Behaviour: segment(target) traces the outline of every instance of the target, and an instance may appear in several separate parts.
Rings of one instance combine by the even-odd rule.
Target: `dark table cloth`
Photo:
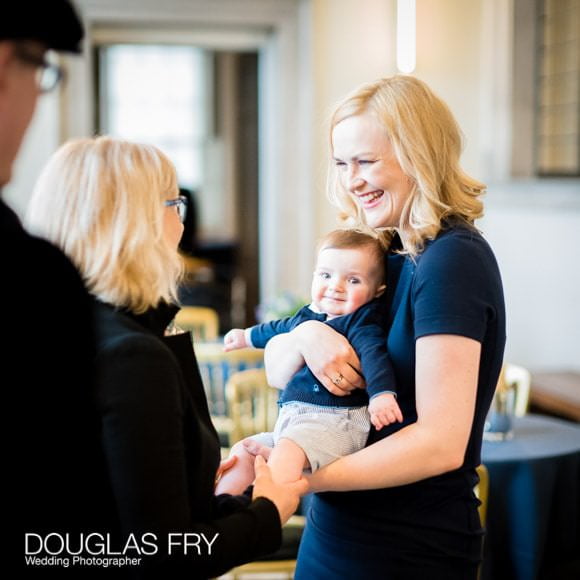
[[[482,580],[565,580],[580,579],[580,425],[540,415],[529,415],[515,419],[513,440],[498,442],[483,442],[482,461],[488,467],[490,483],[482,575]]]

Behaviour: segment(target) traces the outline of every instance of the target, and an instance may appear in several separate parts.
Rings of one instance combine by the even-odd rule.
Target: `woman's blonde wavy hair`
[[[346,118],[367,113],[373,115],[382,126],[403,171],[412,180],[413,186],[397,227],[380,230],[387,244],[397,230],[401,238],[404,252],[414,256],[421,251],[426,240],[434,238],[441,229],[446,218],[453,217],[471,225],[483,214],[483,205],[479,197],[485,191],[485,185],[467,175],[460,167],[459,160],[462,148],[462,135],[458,125],[447,105],[423,82],[412,76],[396,75],[360,87],[338,104],[330,120],[330,143],[332,151],[332,133],[335,126]],[[362,211],[351,195],[342,185],[336,168],[333,164],[329,169],[327,193],[331,203],[339,209],[341,219],[350,226],[368,230]]]
[[[105,136],[72,140],[59,148],[51,158],[37,181],[24,221],[31,230],[61,248],[79,269],[90,292],[100,300],[139,313],[162,302],[176,302],[178,284],[182,270],[182,262],[177,251],[166,242],[164,236],[164,201],[178,196],[178,188],[175,168],[167,156],[154,146],[134,143]]]

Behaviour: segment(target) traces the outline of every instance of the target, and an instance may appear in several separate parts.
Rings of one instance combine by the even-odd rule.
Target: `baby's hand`
[[[245,331],[242,329],[237,329],[237,328],[229,331],[224,337],[224,349],[226,352],[247,347],[245,336]]]
[[[372,398],[369,404],[370,421],[376,429],[379,430],[383,427],[395,422],[395,421],[402,422],[403,418],[401,411],[394,395],[390,393],[384,393]]]

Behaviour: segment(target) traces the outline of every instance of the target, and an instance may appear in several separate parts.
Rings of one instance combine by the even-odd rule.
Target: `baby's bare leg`
[[[305,452],[292,440],[285,438],[281,438],[272,451],[268,463],[272,471],[272,476],[275,482],[280,483],[295,481],[301,477],[303,469],[309,465]]]
[[[246,451],[241,440],[232,447],[230,452],[230,456],[237,455],[237,460],[234,466],[223,474],[216,485],[215,492],[216,495],[226,493],[234,495],[238,495],[244,492],[247,487],[253,482],[255,477],[254,470],[254,465],[255,457]]]

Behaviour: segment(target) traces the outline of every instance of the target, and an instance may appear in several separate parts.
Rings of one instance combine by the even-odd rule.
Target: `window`
[[[536,118],[536,170],[539,175],[563,175],[576,176],[580,175],[580,0],[543,0],[539,2],[538,17],[537,87]]]
[[[193,190],[199,189],[203,181],[203,148],[207,133],[206,120],[211,117],[207,113],[207,99],[205,93],[206,60],[204,50],[193,46],[117,44],[99,47],[99,131],[119,137],[154,144],[166,153],[176,166],[180,185]]]

